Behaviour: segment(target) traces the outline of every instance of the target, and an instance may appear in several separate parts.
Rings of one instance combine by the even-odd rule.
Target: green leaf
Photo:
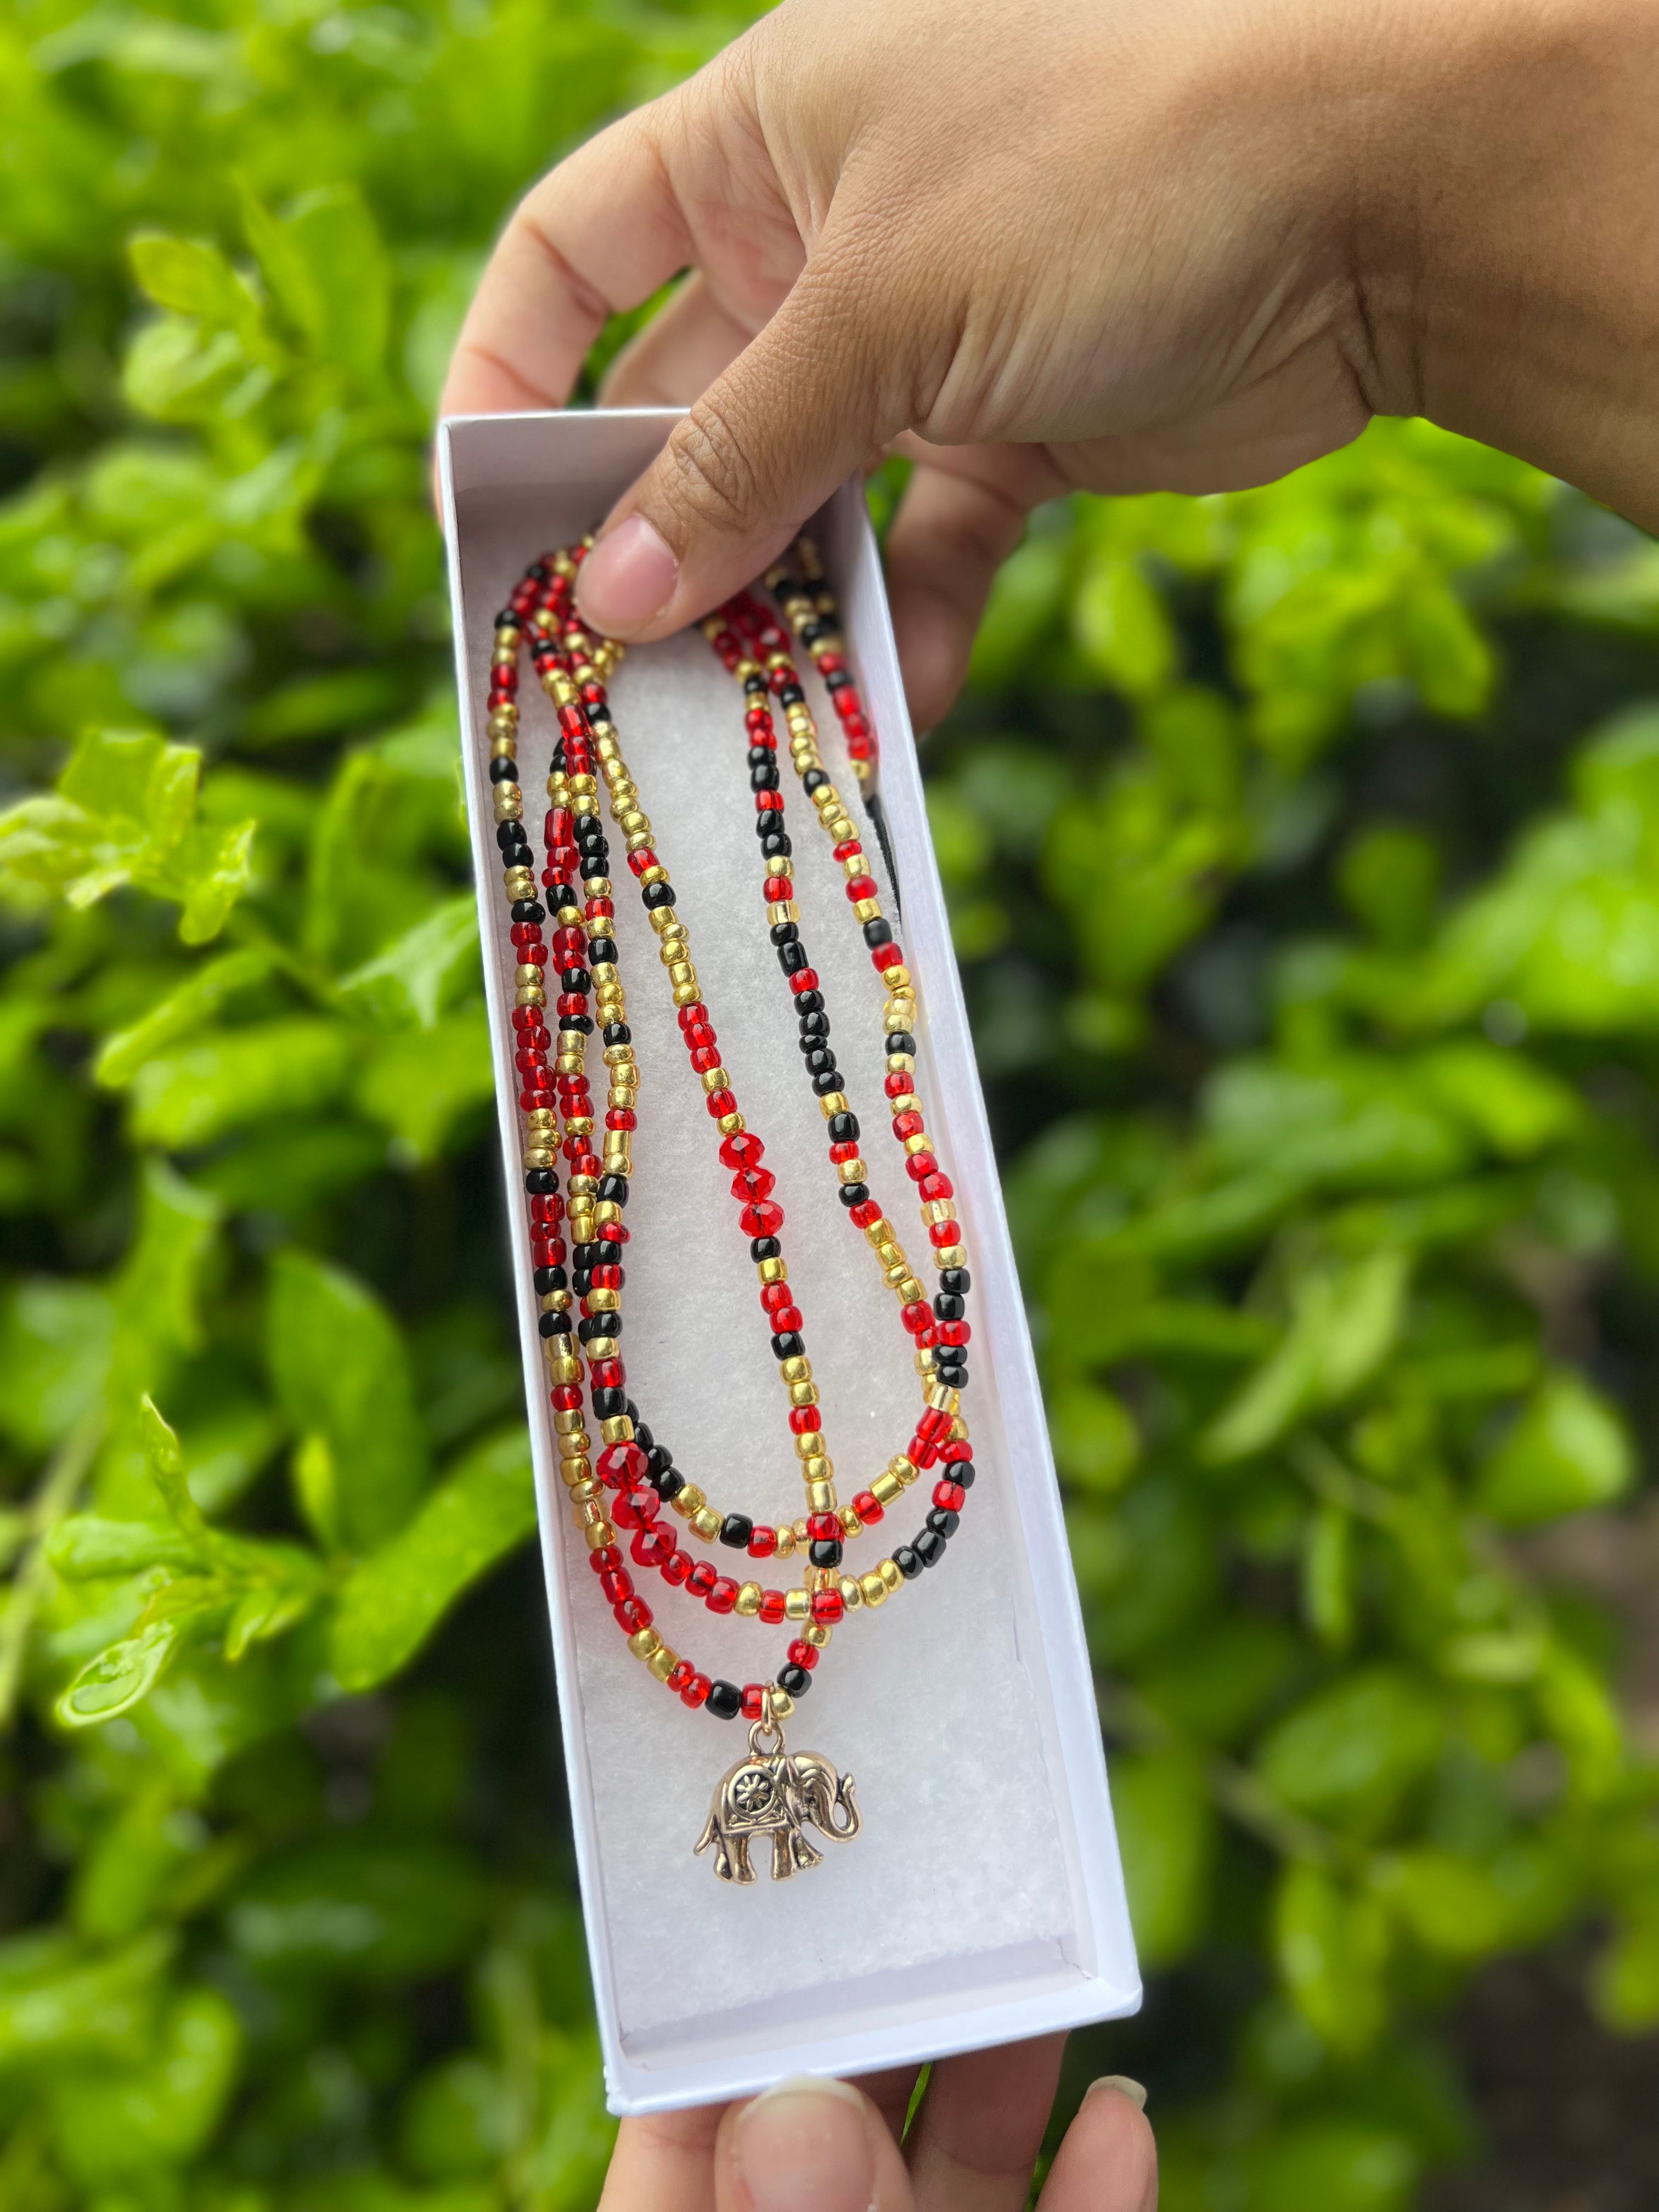
[[[277,301],[320,361],[348,370],[360,379],[371,379],[382,372],[389,328],[390,280],[386,255],[373,216],[355,186],[337,184],[305,193],[282,220],[274,219],[252,200],[245,201],[245,219],[251,243]]]
[[[1133,698],[1157,690],[1176,672],[1176,638],[1162,599],[1133,559],[1107,552],[1091,558],[1074,591],[1072,604],[1073,632],[1079,648],[1092,672]]]
[[[1076,1383],[1052,1395],[1049,1414],[1057,1463],[1061,1474],[1080,1489],[1109,1495],[1122,1488],[1140,1455],[1141,1443],[1133,1422],[1117,1396],[1097,1386]]]
[[[1112,1802],[1138,1953],[1144,1967],[1158,1971],[1176,1963],[1194,1948],[1203,1932],[1218,1837],[1201,1764],[1185,1752],[1120,1756],[1111,1766]]]
[[[1344,1268],[1313,1269],[1293,1284],[1291,1322],[1277,1351],[1249,1380],[1213,1425],[1204,1442],[1207,1457],[1221,1464],[1259,1452],[1275,1442],[1308,1413],[1338,1403],[1353,1394],[1386,1358],[1400,1330],[1409,1268],[1408,1254],[1385,1249]]]
[[[106,1039],[94,1064],[95,1079],[105,1087],[118,1089],[130,1083],[141,1066],[166,1047],[199,1029],[228,1000],[263,981],[272,972],[273,957],[262,948],[247,948],[223,954],[195,969],[178,988],[160,998],[139,1020]]]
[[[234,2085],[244,2038],[233,2005],[216,1990],[200,1985],[179,1996],[164,2017],[155,2048],[141,2067],[70,2075],[53,2082],[48,2101],[55,2148],[67,2171],[87,2189],[102,2189],[190,2160],[211,2137]]]
[[[477,1447],[432,1492],[398,1535],[357,1565],[341,1591],[331,1645],[332,1668],[344,1690],[368,1690],[396,1672],[417,1650],[462,1592],[535,1528],[536,1508],[527,1439],[515,1428]]]
[[[495,1098],[495,1083],[487,1018],[481,1003],[442,1018],[430,1030],[409,1030],[377,1038],[355,1086],[356,1103],[364,1115],[391,1131],[393,1157],[409,1167],[431,1162],[447,1147],[455,1131]]]
[[[1625,1424],[1614,1407],[1574,1372],[1556,1369],[1540,1382],[1506,1436],[1480,1468],[1474,1498],[1478,1509],[1506,1527],[1526,1528],[1593,1506],[1608,1504],[1626,1492],[1635,1472],[1634,1453]]]
[[[64,1936],[36,1932],[0,1943],[0,2069],[123,2053],[140,2046],[153,2024],[160,1982],[173,1948],[171,1937],[153,1929],[117,1950],[94,1956]]]
[[[182,1630],[179,1619],[158,1620],[100,1652],[77,1672],[58,1700],[54,1709],[58,1720],[67,1728],[76,1729],[101,1724],[133,1709],[152,1690],[174,1650]]]
[[[1413,2201],[1422,2157],[1408,2133],[1362,2120],[1333,2116],[1292,2123],[1251,2148],[1243,2161],[1248,2193],[1243,2201],[1245,2212],[1407,2212]]]
[[[1408,1793],[1422,1781],[1438,1757],[1447,1726],[1442,1702],[1429,1686],[1398,1668],[1375,1665],[1340,1680],[1297,1706],[1270,1731],[1259,1747],[1255,1769],[1271,1790],[1298,1810],[1364,1835],[1376,1834],[1395,1818]]]
[[[198,1146],[255,1121],[296,1115],[332,1102],[343,1088],[354,1061],[351,1035],[342,1023],[321,1018],[295,1017],[210,1035],[192,1045],[151,1057],[137,1070],[131,1086],[131,1127],[140,1139],[180,1148]]]
[[[248,337],[258,330],[260,306],[255,295],[222,253],[211,245],[155,232],[142,232],[132,237],[128,249],[133,271],[143,290],[160,306],[204,322],[232,329]]]
[[[324,1437],[331,1455],[338,1542],[346,1551],[368,1551],[392,1537],[407,1519],[425,1485],[428,1449],[415,1404],[408,1352],[396,1325],[377,1298],[357,1279],[302,1254],[289,1250],[273,1266],[267,1321],[267,1352],[278,1396],[296,1430]]]
[[[1389,1949],[1387,1916],[1376,1897],[1346,1887],[1322,1867],[1292,1862],[1281,1875],[1274,1910],[1273,1944],[1280,1974],[1294,2003],[1328,2045],[1344,2056],[1359,2056],[1374,2045],[1385,2026],[1389,2006],[1383,1979]]]
[[[1328,1649],[1343,1651],[1352,1639],[1354,1626],[1352,1516],[1338,1504],[1326,1499],[1319,1504],[1309,1522],[1303,1572],[1304,1610],[1310,1626]]]
[[[260,1868],[242,1885],[228,1917],[232,1941],[241,1954],[267,1972],[306,1975],[322,1968],[371,1981],[400,1981],[441,1972],[465,1956],[478,1931],[483,1905],[481,1880],[467,1859],[451,1849],[416,1842],[392,1844],[366,1839],[318,1844]]]

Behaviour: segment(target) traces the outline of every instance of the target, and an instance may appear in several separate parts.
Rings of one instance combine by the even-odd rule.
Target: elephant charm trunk
[[[852,1774],[842,1774],[818,1753],[787,1753],[781,1725],[760,1723],[750,1729],[750,1755],[729,1770],[714,1790],[707,1825],[693,1850],[696,1856],[713,1848],[714,1874],[721,1881],[747,1883],[756,1879],[750,1855],[751,1840],[767,1838],[772,1844],[772,1878],[780,1881],[822,1863],[823,1856],[804,1832],[809,1826],[836,1843],[852,1840],[862,1826]]]

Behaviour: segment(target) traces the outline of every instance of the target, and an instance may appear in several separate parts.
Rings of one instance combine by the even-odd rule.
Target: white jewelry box
[[[451,418],[439,432],[464,750],[512,1241],[570,1806],[611,2109],[628,2115],[740,2097],[795,2072],[857,2074],[1128,2014],[1140,2001],[1087,1654],[1034,1365],[927,818],[874,542],[858,484],[845,485],[812,523],[875,732],[895,884],[876,871],[919,989],[919,1091],[963,1219],[973,1282],[968,1413],[979,1478],[945,1559],[879,1609],[848,1617],[787,1725],[791,1750],[815,1749],[856,1778],[863,1832],[788,1881],[724,1883],[694,1851],[718,1779],[744,1753],[747,1726],[688,1710],[630,1656],[598,1587],[558,1478],[527,1238],[512,1036],[513,963],[480,725],[495,616],[529,562],[590,530],[666,439],[675,411],[641,410]],[[785,1243],[843,1499],[864,1487],[910,1437],[919,1401],[908,1340],[867,1246],[836,1202],[820,1112],[799,1066],[789,1000],[764,934],[740,692],[696,630],[630,654],[610,687],[620,739],[674,884],[725,1063],[786,1207]],[[804,1510],[753,1269],[659,964],[614,838],[618,938],[641,1080],[622,1352],[642,1419],[720,1508],[781,1523]],[[876,1194],[918,1260],[926,1242],[882,1113],[881,992],[810,807],[786,774],[803,937],[818,971]],[[774,1676],[793,1630],[716,1617],[642,1568],[634,1577],[665,1640],[704,1671],[740,1683]],[[530,839],[538,853],[554,714],[525,666],[520,756]],[[923,1477],[848,1557],[865,1569],[922,1525],[933,1477]],[[827,767],[852,799],[837,718],[800,654]],[[713,1547],[719,1568],[784,1588],[799,1575]]]

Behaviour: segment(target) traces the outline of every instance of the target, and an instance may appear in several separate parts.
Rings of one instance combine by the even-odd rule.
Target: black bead
[[[945,1387],[959,1390],[967,1385],[968,1373],[966,1364],[939,1360],[937,1356],[934,1372],[937,1382]]]
[[[764,674],[752,673],[744,679],[744,689],[747,695],[765,695],[769,688]]]
[[[770,1340],[774,1355],[780,1362],[803,1356],[805,1350],[804,1340],[800,1333],[792,1330],[774,1334]]]
[[[643,1446],[647,1453],[649,1475],[653,1480],[659,1480],[672,1466],[672,1455],[667,1448],[654,1440]]]
[[[857,1142],[860,1133],[860,1124],[855,1115],[848,1110],[831,1115],[828,1124],[828,1132],[830,1140],[835,1143]]]
[[[593,1025],[592,1018],[582,1014],[568,1014],[559,1017],[558,1028],[562,1032],[566,1031],[585,1035],[591,1034]]]
[[[571,1253],[572,1265],[577,1268],[588,1269],[599,1263],[599,1249],[597,1243],[575,1243]]]
[[[499,756],[490,761],[488,779],[493,783],[518,782],[517,762],[510,756]]]
[[[814,1095],[821,1097],[840,1090],[842,1080],[838,1068],[832,1066],[812,1075],[810,1082]]]
[[[672,884],[662,880],[644,886],[641,895],[643,904],[649,909],[674,906],[677,902],[677,896]]]
[[[589,939],[587,956],[591,964],[615,963],[617,950],[615,941],[609,937],[600,936]]]
[[[945,1322],[956,1321],[963,1318],[966,1311],[966,1302],[963,1297],[941,1291],[933,1297],[933,1306],[936,1318]]]
[[[719,1541],[723,1545],[737,1550],[746,1550],[752,1534],[754,1524],[750,1516],[734,1512],[726,1516],[719,1534]]]
[[[509,628],[518,630],[524,627],[523,620],[515,611],[509,607],[500,611],[494,617],[492,627],[496,629]]]
[[[971,1275],[966,1267],[949,1267],[939,1270],[939,1283],[941,1290],[948,1294],[959,1295],[967,1293],[971,1289]]]
[[[791,1698],[799,1700],[811,1686],[812,1676],[808,1669],[797,1664],[790,1663],[781,1668],[777,1679],[779,1687],[787,1692]]]
[[[607,705],[603,702],[586,703],[585,708],[590,724],[596,727],[612,726],[613,719]]]
[[[939,1507],[932,1508],[927,1516],[927,1528],[946,1541],[956,1534],[960,1523],[960,1515],[954,1510]]]
[[[514,822],[508,821],[497,824],[495,833],[499,848],[505,851],[524,841],[524,833],[520,825]]]
[[[908,1054],[914,1055],[917,1049],[915,1039],[910,1033],[901,1031],[889,1033],[886,1041],[886,1048],[889,1054]]]
[[[809,1548],[810,1563],[816,1568],[836,1568],[842,1563],[843,1546],[839,1539],[818,1539],[813,1540]]]
[[[780,966],[786,975],[803,972],[810,964],[805,947],[797,940],[776,947]]]
[[[833,634],[832,625],[827,621],[820,618],[815,618],[802,625],[799,634],[801,642],[809,647]]]
[[[814,794],[817,790],[829,785],[830,780],[827,773],[822,769],[815,768],[807,771],[801,780],[804,790],[810,795]]]
[[[915,1548],[908,1545],[900,1545],[895,1548],[892,1556],[895,1564],[907,1579],[915,1579],[921,1572],[922,1562]]]
[[[549,898],[554,910],[574,908],[578,905],[577,896],[573,886],[561,880],[549,888]]]
[[[799,925],[793,921],[785,921],[772,925],[769,933],[771,941],[775,946],[798,942],[799,939]]]
[[[750,768],[750,781],[751,791],[757,793],[778,790],[780,784],[780,775],[775,761],[769,757],[767,765]]]
[[[706,1702],[707,1711],[719,1717],[728,1720],[735,1717],[740,1713],[742,1706],[742,1692],[737,1686],[724,1680],[715,1680],[711,1684]]]
[[[836,1072],[837,1064],[834,1052],[827,1044],[816,1044],[805,1054],[805,1064],[809,1075],[815,1076],[825,1073],[833,1073]]]
[[[577,1324],[577,1334],[583,1342],[589,1342],[598,1338],[612,1339],[619,1337],[622,1332],[622,1315],[618,1312],[607,1312],[582,1318]]]
[[[570,1317],[568,1313],[550,1311],[539,1314],[538,1323],[539,1334],[544,1338],[569,1334]]]
[[[938,1564],[946,1549],[946,1538],[929,1525],[918,1533],[911,1547],[924,1566],[931,1567]]]
[[[530,565],[526,573],[527,577],[538,582],[545,583],[550,580],[552,572],[545,562],[538,560]]]
[[[823,1011],[824,1002],[822,993],[815,988],[795,994],[795,1006],[799,1016]]]
[[[767,1236],[751,1239],[750,1248],[751,1260],[757,1264],[763,1260],[779,1258],[781,1255],[781,1243],[775,1237]]]
[[[572,1287],[579,1298],[586,1297],[593,1285],[591,1269],[579,1268],[574,1271]]]
[[[634,1440],[648,1457],[655,1444],[653,1434],[647,1425],[639,1420],[630,1399],[630,1417],[634,1419],[635,1429]]]
[[[545,910],[539,901],[532,899],[513,902],[510,911],[511,919],[514,923],[529,924],[539,924],[545,920]]]
[[[601,852],[596,855],[589,855],[583,858],[580,872],[585,884],[609,879],[608,860],[605,854]]]
[[[621,1175],[611,1174],[602,1176],[598,1185],[597,1196],[599,1200],[614,1202],[625,1208],[629,1197],[629,1180]]]
[[[823,679],[827,690],[833,693],[850,685],[854,680],[850,673],[843,671],[838,671],[827,675]]]
[[[675,1468],[668,1465],[658,1474],[655,1486],[663,1503],[671,1503],[686,1487],[685,1478]]]
[[[602,1042],[607,1048],[626,1044],[631,1042],[631,1030],[626,1023],[611,1023],[605,1026],[602,1034]]]
[[[865,1203],[869,1198],[870,1193],[868,1185],[860,1182],[841,1185],[838,1193],[842,1203],[848,1209]]]
[[[757,744],[750,748],[746,759],[746,765],[751,769],[776,763],[776,747]]]
[[[599,1263],[616,1263],[620,1258],[623,1240],[622,1236],[615,1224],[608,1224],[603,1225],[596,1239],[596,1249],[599,1257]]]
[[[766,817],[761,817],[763,823],[763,832],[761,842],[763,857],[768,860],[792,855],[793,851],[792,841],[785,831],[766,828]]]
[[[862,933],[867,946],[873,950],[889,944],[892,941],[893,934],[890,923],[880,917],[874,917],[862,925]]]
[[[568,1286],[566,1271],[562,1266],[544,1266],[535,1269],[533,1278],[534,1287],[538,1296],[544,1296],[555,1291],[565,1289]]]
[[[553,1194],[557,1191],[556,1179],[553,1170],[547,1169],[532,1169],[526,1172],[525,1185],[527,1193],[533,1195]]]
[[[586,994],[591,987],[591,976],[586,967],[573,967],[561,970],[561,985],[567,993]]]
[[[947,1478],[957,1482],[965,1490],[972,1487],[975,1480],[975,1468],[971,1460],[947,1463],[946,1471]]]
[[[780,704],[786,708],[804,702],[805,695],[803,688],[797,683],[787,683],[780,688],[777,696]]]
[[[830,1033],[830,1025],[827,1016],[821,1009],[800,1015],[799,1023],[803,1050],[811,1048],[811,1041],[827,1037]]]

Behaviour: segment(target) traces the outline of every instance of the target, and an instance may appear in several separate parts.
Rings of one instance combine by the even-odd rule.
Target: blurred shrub
[[[507,201],[571,134],[687,70],[737,27],[708,11],[221,5],[169,15],[21,6],[0,33],[7,100],[0,255],[0,646],[9,704],[0,835],[0,1528],[5,1820],[0,1847],[0,2202],[21,2212],[482,2212],[591,2204],[608,2145],[562,1845],[516,1357],[501,1274],[488,1069],[422,441],[439,374],[481,252]],[[1552,1525],[1570,1513],[1629,1511],[1650,1427],[1659,1175],[1650,1085],[1659,1035],[1659,566],[1644,541],[1523,467],[1413,424],[1390,424],[1279,488],[1215,500],[1075,501],[1042,514],[998,589],[966,705],[933,743],[933,802],[1051,1395],[1153,2009],[1142,2030],[1176,2212],[1387,2212],[1468,2142],[1468,2114],[1433,2022],[1474,1965],[1593,1920],[1596,2003],[1620,2027],[1659,2021],[1654,1778],[1620,1716],[1615,1624],[1550,1575]]]

